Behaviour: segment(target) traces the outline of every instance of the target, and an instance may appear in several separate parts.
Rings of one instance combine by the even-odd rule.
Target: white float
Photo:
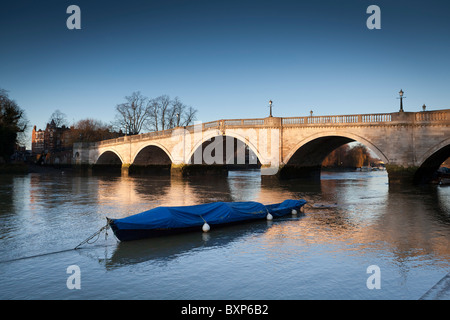
[[[206,221],[202,227],[203,232],[207,232],[210,231],[210,227],[208,223],[207,225]]]

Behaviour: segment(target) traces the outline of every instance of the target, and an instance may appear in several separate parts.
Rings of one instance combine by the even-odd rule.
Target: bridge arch
[[[425,152],[418,160],[419,167],[414,175],[414,183],[426,183],[430,182],[433,178],[433,176],[438,169],[445,160],[450,157],[450,138],[448,138],[435,145]]]
[[[208,130],[204,132],[203,131],[201,139],[195,142],[192,148],[188,154],[187,160],[189,164],[196,164],[196,152],[202,151],[201,158],[203,164],[203,148],[210,143],[215,143],[213,141],[216,137],[220,137],[223,139],[222,143],[226,143],[226,138],[229,137],[235,139],[239,141],[249,148],[253,154],[257,157],[257,161],[261,163],[265,163],[265,159],[258,150],[256,140],[257,142],[256,132],[248,134],[249,132],[242,130],[226,130],[224,133],[219,130]],[[226,157],[226,145],[221,145],[224,154]],[[227,163],[225,159],[223,164]]]
[[[122,165],[124,162],[122,157],[119,152],[113,149],[107,149],[102,152],[101,152],[97,158],[94,162],[95,165]]]
[[[170,152],[162,144],[155,142],[150,143],[146,144],[139,148],[135,153],[132,159],[131,164],[138,165],[161,164],[170,164],[174,162],[174,160]]]
[[[297,160],[293,158],[295,154],[296,158],[301,154],[297,153],[304,147],[308,147],[307,151],[311,151],[308,149],[320,149],[313,161],[316,164],[321,163],[327,155],[335,149],[347,143],[354,142],[358,142],[366,146],[378,156],[384,163],[388,163],[389,161],[388,157],[373,143],[365,138],[348,132],[339,132],[332,131],[328,132],[323,132],[312,135],[298,142],[289,152],[283,161],[286,165],[292,160]],[[327,141],[329,145],[324,146]]]
[[[323,161],[331,152],[341,146],[351,142],[358,142],[369,148],[373,152],[385,163],[389,162],[388,158],[374,143],[363,137],[347,132],[328,131],[315,134],[303,139],[294,145],[283,160],[283,165],[280,169],[279,174],[280,178],[303,178],[319,180]]]
[[[131,160],[132,160],[130,165],[128,169],[128,174],[142,174],[161,175],[165,175],[170,174],[173,161],[172,157],[170,153],[165,147],[160,144],[156,142],[152,142],[141,146],[135,153]]]

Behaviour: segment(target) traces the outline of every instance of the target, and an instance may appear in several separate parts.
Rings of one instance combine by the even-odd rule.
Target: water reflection
[[[230,201],[253,200],[265,203],[275,203],[287,198],[305,198],[310,202],[337,203],[336,207],[318,207],[307,206],[307,214],[304,219],[292,220],[276,223],[269,228],[266,223],[227,228],[219,234],[217,230],[206,236],[211,238],[207,241],[202,238],[202,234],[182,235],[167,239],[150,239],[142,242],[120,243],[112,257],[105,262],[108,268],[155,259],[167,259],[194,250],[217,246],[226,246],[227,242],[256,235],[267,244],[266,252],[277,251],[286,243],[296,247],[308,245],[329,247],[331,251],[336,249],[360,256],[367,252],[383,250],[395,256],[396,261],[413,260],[428,255],[439,256],[444,262],[450,259],[449,241],[450,237],[449,226],[450,222],[448,201],[441,201],[443,191],[435,187],[424,189],[400,189],[389,187],[382,176],[369,179],[363,176],[353,176],[349,179],[333,179],[329,176],[318,184],[304,185],[292,181],[261,183],[258,174],[247,173],[236,173],[228,178],[209,179],[177,180],[173,179],[155,182],[160,188],[155,191],[148,179],[131,179],[126,182],[126,187],[116,188],[114,194],[106,188],[100,188],[106,195],[100,194],[99,199],[105,200],[117,197],[128,199],[133,203],[158,199],[158,205],[187,205],[215,201]]]
[[[405,189],[390,188],[387,201],[382,216],[378,219],[377,224],[374,230],[381,233],[380,237],[390,244],[393,251],[397,253],[400,261],[409,258],[414,258],[429,254],[442,257],[446,260],[450,257],[450,249],[449,245],[450,235],[448,227],[450,222],[449,217],[449,206],[445,207],[444,203],[440,201],[436,186],[429,186],[429,187]]]
[[[180,234],[163,237],[127,242],[123,242],[119,243],[110,257],[100,258],[99,262],[109,270],[133,264],[136,264],[148,261],[166,263],[184,254],[193,254],[189,251],[202,250],[206,250],[214,248],[223,248],[248,236],[257,236],[267,232],[273,223],[269,223],[265,221],[255,221],[240,225],[218,228],[213,230],[209,233],[203,233],[199,228],[199,232]]]
[[[280,298],[292,296],[299,297],[294,284],[317,299],[326,297],[321,290],[343,297],[352,297],[355,291],[362,296],[368,295],[364,278],[361,287],[354,287],[355,275],[362,270],[362,277],[366,276],[365,269],[369,264],[380,264],[389,285],[396,282],[397,273],[401,279],[399,287],[381,292],[384,298],[397,297],[405,292],[417,299],[448,271],[450,264],[450,187],[433,186],[400,188],[388,185],[386,173],[323,173],[321,182],[262,180],[258,171],[250,172],[230,172],[230,176],[221,178],[201,177],[180,179],[167,176],[147,177],[45,175],[33,174],[22,176],[0,176],[0,253],[2,261],[19,257],[72,248],[104,225],[106,216],[116,218],[138,213],[159,205],[191,205],[215,201],[236,201],[253,200],[267,204],[279,202],[289,198],[302,198],[308,201],[305,215],[274,221],[270,224],[262,221],[214,230],[207,234],[201,232],[161,238],[119,243],[111,237],[102,248],[102,239],[95,246],[64,255],[53,255],[49,260],[39,260],[43,272],[59,264],[64,265],[88,258],[92,265],[83,265],[83,271],[91,277],[118,279],[133,282],[133,288],[123,292],[121,298],[128,298],[127,294],[148,293],[148,285],[141,284],[139,277],[145,277],[148,283],[158,283],[157,292],[193,292],[188,298],[205,297],[194,293],[203,291],[192,272],[192,279],[183,278],[184,285],[189,284],[189,291],[170,277],[157,277],[171,272],[184,276],[184,271],[211,268],[220,270],[220,276],[214,276],[214,286],[218,297],[226,297],[230,292],[247,292],[246,298],[271,297],[275,288],[281,288]],[[22,288],[21,292],[28,292],[26,273],[22,273],[20,283],[15,283],[10,274],[15,272],[15,264],[0,264],[0,289],[7,278],[10,288]],[[37,297],[43,289],[50,295],[56,289],[51,285],[42,284],[35,289]],[[104,283],[95,294],[100,297],[113,289]],[[268,274],[270,269],[269,285],[260,285],[259,276]],[[423,286],[416,289],[409,278],[419,279]],[[312,207],[317,203],[338,205],[329,207]],[[136,268],[155,271],[136,274]],[[334,274],[334,282],[324,280],[329,274]],[[241,288],[240,281],[247,281],[246,288]],[[106,255],[101,254],[102,249],[108,250]],[[209,259],[205,267],[204,257]]]
[[[438,255],[448,257],[450,252],[448,246],[450,218],[449,211],[448,190],[434,186],[423,188],[412,187],[409,189],[389,187],[381,176],[369,179],[360,173],[352,175],[332,174],[325,175],[320,183],[301,184],[295,181],[279,181],[262,182],[258,172],[232,172],[228,178],[216,177],[182,179],[164,176],[152,177],[77,177],[34,175],[18,179],[9,178],[9,183],[14,187],[9,192],[6,187],[1,188],[3,214],[14,212],[32,212],[30,229],[40,225],[54,225],[55,216],[44,212],[69,205],[73,209],[91,207],[102,219],[106,216],[116,218],[134,214],[161,205],[168,206],[189,205],[217,201],[240,201],[253,200],[268,204],[282,201],[288,198],[304,198],[310,203],[337,203],[337,207],[319,210],[309,207],[308,225],[289,225],[289,232],[285,232],[287,238],[300,239],[306,243],[330,243],[337,242],[350,243],[349,250],[364,249],[376,244],[388,247],[390,251],[409,255],[417,252],[416,248],[420,248],[421,253],[434,253]],[[267,237],[283,238],[278,234],[280,226],[265,231]],[[30,224],[30,220],[24,219],[23,225]],[[12,231],[3,230],[5,235]],[[29,206],[29,210],[25,210],[25,206]]]

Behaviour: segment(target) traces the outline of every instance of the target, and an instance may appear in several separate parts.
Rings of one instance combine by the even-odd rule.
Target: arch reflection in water
[[[117,177],[111,178],[105,177],[99,178],[101,185],[97,190],[99,203],[106,206],[118,205],[120,208],[127,207],[127,213],[116,214],[110,218],[117,218],[147,210],[154,206],[154,204],[169,206],[183,206],[199,204],[218,201],[230,202],[235,201],[248,201],[252,200],[257,201],[261,198],[260,195],[261,184],[258,172],[234,171],[227,177],[221,177],[217,176],[209,177],[198,177],[180,178],[172,176],[150,176],[128,177]],[[265,199],[264,204],[279,202],[286,199]],[[151,207],[145,207],[146,203],[151,204]]]

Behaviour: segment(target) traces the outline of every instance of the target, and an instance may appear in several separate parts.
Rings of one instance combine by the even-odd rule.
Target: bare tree
[[[152,99],[149,103],[149,118],[146,124],[146,128],[150,131],[159,131],[160,125],[160,106],[156,99]]]
[[[168,95],[162,95],[150,100],[139,92],[135,92],[130,96],[125,97],[126,102],[116,106],[116,117],[115,126],[130,135],[139,133],[144,129],[151,131],[156,131],[170,129],[179,126],[183,126],[190,125],[195,119],[197,110],[190,106],[189,107],[182,103],[178,97],[172,100]]]
[[[164,130],[169,128],[167,126],[170,121],[168,117],[170,113],[171,103],[170,97],[167,95],[161,95],[155,99],[156,102],[159,106],[160,117],[159,118],[161,126],[161,130]]]
[[[116,106],[117,115],[116,113],[116,125],[121,129],[127,134],[130,135],[139,134],[143,128],[144,124],[148,121],[151,113],[151,107],[150,109],[148,98],[144,96],[139,92],[133,92],[131,96],[125,96],[126,102]]]
[[[171,100],[171,106],[168,113],[168,128],[172,128],[180,126],[180,119],[182,112],[183,107],[184,107],[180,100],[179,100],[177,96],[172,102]]]
[[[175,112],[173,106],[173,102],[168,95],[162,95],[156,98],[155,98],[150,101],[150,118],[147,124],[147,129],[151,131],[166,130],[174,127]]]
[[[171,107],[167,113],[168,119],[168,124],[169,128],[181,126],[186,126],[191,124],[196,118],[197,110],[190,106],[183,104],[177,96],[175,99],[171,101]]]
[[[58,127],[67,126],[68,122],[67,121],[67,115],[58,109],[54,111],[50,117],[49,122],[50,123],[53,121],[57,128]]]
[[[184,120],[183,125],[186,126],[190,125],[192,124],[194,120],[196,120],[197,109],[195,109],[191,106],[189,106],[184,112]]]

